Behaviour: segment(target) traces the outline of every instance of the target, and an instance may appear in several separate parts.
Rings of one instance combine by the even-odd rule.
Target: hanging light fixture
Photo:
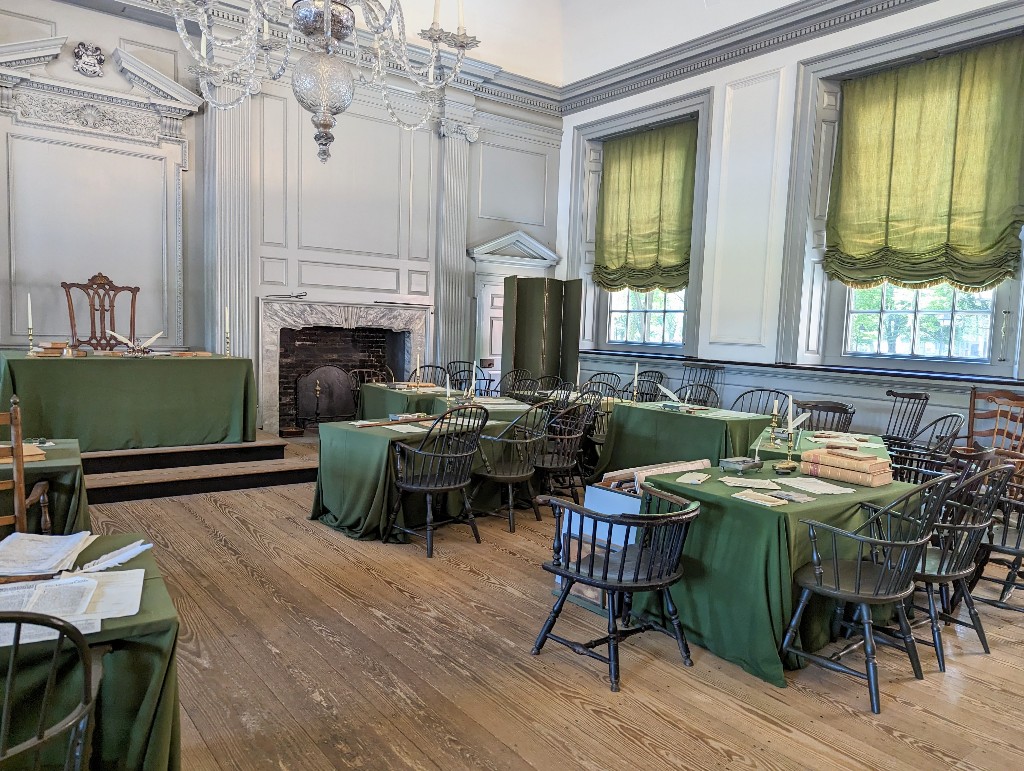
[[[320,160],[328,160],[337,116],[351,105],[357,81],[378,89],[390,118],[405,130],[417,130],[438,113],[447,86],[460,74],[466,52],[480,44],[477,39],[465,33],[463,0],[458,1],[459,22],[455,34],[440,27],[440,0],[435,0],[433,24],[418,34],[428,45],[427,63],[416,65],[411,58],[400,0],[252,0],[240,33],[230,37],[217,37],[213,22],[223,0],[163,0],[172,14],[184,47],[196,62],[190,69],[198,78],[201,94],[211,107],[230,110],[261,90],[263,79],[280,80],[289,66],[296,41],[309,51],[294,66],[291,85],[299,105],[311,113]],[[387,78],[389,72],[404,76],[412,85],[413,98],[423,104],[412,121],[403,120],[394,106]],[[361,46],[355,31],[355,7],[359,7],[373,44],[367,49]],[[198,23],[201,44],[197,50],[187,31],[186,22]],[[369,58],[369,77],[351,68],[345,58],[352,58],[357,63]],[[283,42],[272,39],[271,25],[287,25],[288,31]],[[241,92],[236,96],[224,98],[220,89],[226,85]],[[454,50],[454,60],[443,62],[442,50]],[[237,15],[237,7],[226,7],[223,15]],[[275,65],[276,54],[283,51],[280,63]]]

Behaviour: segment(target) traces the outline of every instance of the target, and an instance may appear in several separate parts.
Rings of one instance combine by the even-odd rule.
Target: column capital
[[[462,122],[447,118],[443,118],[439,120],[439,127],[438,129],[440,138],[454,138],[461,137],[471,144],[476,142],[479,138],[480,131],[480,127],[469,123]]]

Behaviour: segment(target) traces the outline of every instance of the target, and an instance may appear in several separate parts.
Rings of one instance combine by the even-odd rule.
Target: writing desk
[[[175,357],[128,358],[90,355],[84,358],[28,357],[24,352],[0,352],[0,405],[6,405],[15,393],[21,401],[24,437],[77,438],[82,452],[92,451],[254,441],[257,398],[252,363],[249,359],[217,356],[189,358]]]
[[[37,481],[49,480],[49,509],[51,517],[53,535],[66,535],[91,529],[87,497],[84,484],[82,463],[77,439],[57,439],[52,441],[54,446],[42,448],[46,454],[45,460],[25,463],[26,489],[30,490]],[[40,508],[37,504],[28,510],[28,532],[41,533]],[[0,492],[0,510],[9,510],[13,505],[13,492]],[[9,480],[12,474],[10,462],[0,464],[0,480]],[[0,539],[14,531],[13,526],[0,527]]]

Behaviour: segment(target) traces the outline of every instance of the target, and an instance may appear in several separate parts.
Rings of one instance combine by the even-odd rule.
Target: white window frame
[[[1020,320],[1024,303],[1024,290],[1019,275],[997,288],[993,317],[992,360],[988,363],[960,359],[902,358],[885,355],[843,354],[848,290],[839,281],[829,280],[822,268],[825,235],[823,221],[832,166],[838,102],[834,85],[841,79],[893,68],[929,56],[973,47],[1017,32],[1024,19],[1023,7],[993,7],[950,19],[943,19],[879,41],[872,41],[798,64],[795,132],[790,181],[777,360],[784,363],[850,367],[898,372],[949,373],[990,377],[1017,377],[1024,354]]]
[[[602,312],[600,328],[600,338],[604,350],[620,350],[633,352],[668,353],[682,353],[686,346],[690,312],[688,288],[684,288],[682,291],[684,300],[682,343],[654,343],[614,342],[608,340],[608,334],[611,310],[610,303],[610,292],[602,289]],[[648,311],[652,313],[657,311]]]

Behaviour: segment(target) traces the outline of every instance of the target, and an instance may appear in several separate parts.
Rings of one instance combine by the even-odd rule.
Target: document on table
[[[706,473],[694,472],[690,472],[680,476],[675,480],[678,483],[698,485],[710,478],[710,475]]]
[[[33,612],[66,618],[84,613],[97,587],[97,583],[93,578],[74,577],[7,585],[0,587],[0,610]]]
[[[855,489],[840,486],[814,477],[794,477],[796,478],[779,479],[780,483],[803,491],[807,493],[820,494],[835,494],[854,493]]]
[[[719,481],[731,487],[740,487],[750,489],[780,490],[781,488],[774,482],[770,480],[766,480],[738,477],[720,477]]]
[[[406,424],[408,425],[398,425],[386,426],[389,430],[401,433],[423,433],[426,429],[420,426]]]
[[[747,489],[733,494],[732,497],[770,507],[784,505],[787,501],[762,493]]]
[[[96,537],[87,531],[67,536],[46,536],[22,533],[15,533],[0,541],[0,575],[33,575],[59,572],[72,567],[77,557]]]
[[[77,626],[77,619],[94,619],[116,618],[132,616],[139,613],[145,573],[144,569],[128,570],[89,574],[89,579],[95,583],[95,591],[83,611],[75,614],[75,622]]]

